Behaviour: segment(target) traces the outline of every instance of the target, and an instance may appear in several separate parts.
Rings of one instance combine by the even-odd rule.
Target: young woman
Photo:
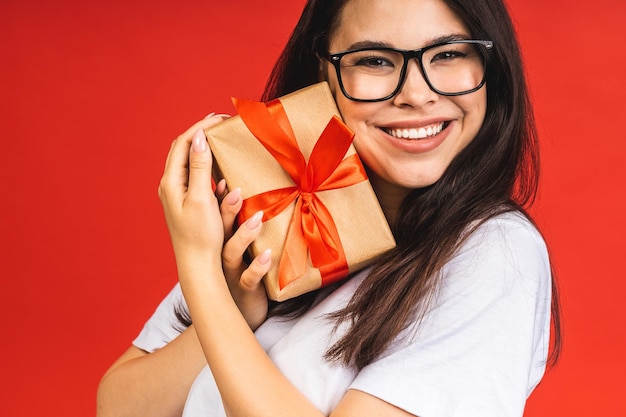
[[[159,307],[132,346],[105,374],[98,392],[99,416],[143,415],[156,416],[422,416],[522,416],[526,399],[543,376],[548,356],[551,309],[555,333],[553,356],[559,353],[559,317],[549,259],[543,240],[524,209],[532,202],[537,187],[538,161],[535,126],[525,84],[519,49],[507,11],[501,0],[310,0],[271,77],[264,98],[270,99],[327,79],[345,122],[355,131],[355,145],[396,238],[398,247],[367,269],[338,285],[276,305],[269,305],[260,281],[271,265],[271,253],[264,252],[245,265],[242,256],[262,228],[260,214],[254,215],[233,232],[234,219],[242,204],[240,190],[227,191],[221,181],[215,196],[210,191],[211,154],[202,131],[228,116],[209,115],[173,142],[159,190],[174,248],[180,282]],[[188,307],[193,323],[180,332],[180,312]]]

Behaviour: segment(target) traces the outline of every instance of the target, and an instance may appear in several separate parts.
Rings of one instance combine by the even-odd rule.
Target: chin
[[[413,189],[418,189],[428,187],[436,183],[441,177],[441,175],[437,176],[427,175],[416,175],[409,177],[405,176],[397,181],[394,181],[396,184],[404,188]]]

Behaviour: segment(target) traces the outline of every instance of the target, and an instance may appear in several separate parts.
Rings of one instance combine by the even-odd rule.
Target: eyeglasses
[[[404,50],[392,48],[362,48],[331,54],[325,57],[336,69],[339,85],[343,94],[350,100],[362,102],[374,102],[387,100],[397,95],[405,82],[409,60],[415,58],[418,62],[423,76],[430,89],[438,94],[446,96],[456,96],[471,93],[481,88],[485,82],[486,63],[489,50],[493,49],[493,42],[484,40],[456,40],[435,44],[417,50]]]

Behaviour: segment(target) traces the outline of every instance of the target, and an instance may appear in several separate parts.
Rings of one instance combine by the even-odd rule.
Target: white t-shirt
[[[359,372],[324,360],[324,353],[346,331],[344,325],[334,334],[333,323],[324,316],[344,306],[367,273],[363,271],[326,297],[300,318],[289,320],[273,317],[256,330],[256,337],[280,370],[326,415],[331,412],[348,389],[356,389],[370,394],[420,417],[522,417],[525,401],[544,375],[550,331],[551,273],[546,247],[539,233],[522,215],[508,212],[486,222],[468,239],[444,269],[443,287],[437,301],[418,328],[407,328],[382,356]],[[177,335],[174,308],[183,298],[178,284],[161,304],[134,342],[135,346],[150,352],[162,347]],[[205,367],[196,379],[189,393],[184,412],[185,417],[208,416],[225,416],[218,391],[209,369]]]

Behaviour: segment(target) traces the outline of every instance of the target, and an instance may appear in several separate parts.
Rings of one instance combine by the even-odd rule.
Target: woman
[[[215,196],[210,193],[211,154],[202,131],[228,116],[211,115],[174,140],[159,191],[175,251],[180,283],[193,323],[178,335],[176,311],[182,300],[178,286],[163,302],[130,349],[108,370],[99,387],[99,415],[352,416],[522,416],[526,399],[544,374],[550,333],[550,306],[556,333],[554,355],[558,354],[559,336],[558,307],[546,247],[524,208],[532,202],[537,186],[537,150],[535,126],[529,104],[518,46],[506,8],[500,0],[311,0],[307,6],[270,79],[264,99],[274,98],[321,80],[328,80],[345,122],[356,132],[354,143],[397,240],[397,248],[371,268],[355,275],[343,284],[270,307],[260,281],[272,263],[267,250],[245,265],[242,254],[262,229],[260,214],[254,215],[233,233],[234,219],[242,204],[239,189],[225,193],[226,184],[220,182]]]

